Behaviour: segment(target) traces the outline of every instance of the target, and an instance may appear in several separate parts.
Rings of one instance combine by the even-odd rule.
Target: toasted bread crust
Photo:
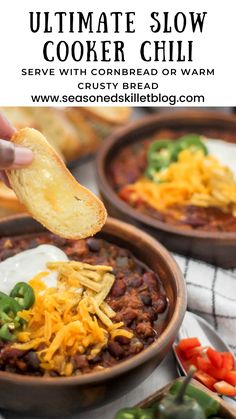
[[[39,130],[47,139],[47,140],[59,154],[67,160],[72,160],[84,154],[83,145],[78,134],[78,130],[65,115],[63,109],[56,109],[49,107],[42,108],[36,107],[4,107],[0,109],[4,113],[15,128],[19,130],[25,127],[33,128]]]
[[[78,140],[80,144],[80,156],[84,156],[84,155],[92,153],[96,151],[99,145],[99,139],[95,131],[86,120],[82,113],[81,113],[75,108],[66,108],[63,113],[66,118],[71,122],[76,129],[78,137]]]
[[[31,128],[24,128],[14,134],[11,140],[16,144],[30,148],[34,154],[34,159],[31,165],[25,168],[12,170],[8,170],[7,173],[10,183],[18,198],[34,218],[55,234],[65,238],[80,239],[93,235],[101,229],[106,219],[106,211],[102,202],[91,192],[79,184],[67,169],[62,160],[40,132]]]
[[[80,107],[79,110],[81,112],[88,116],[90,118],[102,123],[110,125],[119,125],[128,122],[132,112],[132,108],[128,107]]]
[[[1,209],[5,209],[7,214],[7,212],[8,208],[10,212],[14,211],[17,212],[24,212],[25,210],[24,206],[20,203],[15,194],[13,190],[9,188],[2,182],[0,182],[0,195]]]

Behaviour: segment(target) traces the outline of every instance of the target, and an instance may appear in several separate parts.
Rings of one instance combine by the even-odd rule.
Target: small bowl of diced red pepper
[[[174,347],[175,352],[186,374],[192,364],[198,369],[195,373],[194,378],[211,390],[216,392],[221,395],[232,397],[236,397],[236,377],[235,358],[231,352],[220,352],[209,346],[203,346],[197,337],[181,339]]]

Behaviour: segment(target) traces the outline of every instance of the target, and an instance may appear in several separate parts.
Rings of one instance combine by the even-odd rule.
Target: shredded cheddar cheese
[[[86,353],[89,360],[97,355],[107,343],[109,338],[113,339],[117,336],[133,337],[132,333],[122,328],[123,323],[113,323],[111,319],[115,313],[104,300],[108,294],[114,282],[115,278],[111,272],[112,268],[108,266],[94,266],[77,262],[64,262],[48,263],[48,268],[58,271],[57,287],[53,288],[47,287],[42,280],[43,276],[47,275],[47,272],[42,272],[34,277],[29,283],[33,287],[35,294],[35,304],[28,310],[23,310],[17,314],[27,322],[26,329],[16,335],[18,342],[14,344],[15,348],[26,350],[34,349],[39,357],[42,369],[56,371],[61,375],[70,376],[74,370],[73,355]]]
[[[213,156],[206,156],[201,150],[193,152],[189,150],[184,150],[179,154],[178,161],[170,164],[168,168],[156,173],[155,182],[145,178],[141,178],[133,184],[128,185],[126,189],[130,194],[130,200],[134,202],[139,199],[161,212],[166,210],[171,207],[185,205],[193,205],[205,207],[218,207],[224,212],[232,213],[236,218],[236,181],[232,172],[228,167],[221,165],[219,161]]]

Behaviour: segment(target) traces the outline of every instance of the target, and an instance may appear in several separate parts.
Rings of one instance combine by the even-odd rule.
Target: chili
[[[90,238],[86,240],[67,240],[49,233],[41,233],[0,239],[0,261],[29,248],[48,243],[59,247],[66,253],[69,259],[96,265],[101,264],[108,264],[113,267],[116,279],[106,301],[115,313],[114,322],[123,322],[126,329],[133,333],[133,339],[128,339],[122,336],[118,336],[114,339],[109,339],[108,343],[97,356],[90,359],[87,354],[75,353],[67,360],[73,364],[73,374],[86,374],[97,370],[98,366],[109,368],[142,351],[158,338],[165,327],[168,313],[168,303],[164,289],[158,275],[134,257],[130,251],[115,244],[98,238]],[[30,351],[30,358],[27,351],[21,351],[16,353],[14,347],[7,342],[5,344],[0,341],[0,345],[4,345],[4,351],[0,350],[0,370],[7,371],[13,371],[17,373],[40,375],[48,374],[53,376],[57,375],[54,370],[49,372],[40,367],[40,363],[34,351]],[[14,332],[9,329],[13,336],[25,326],[16,313],[13,317],[16,327],[20,327]],[[6,255],[4,244],[10,240],[12,244]],[[7,297],[12,298],[15,303],[19,304],[20,300],[16,301],[14,297]],[[31,361],[34,355],[33,368]],[[23,307],[19,306],[20,312]]]

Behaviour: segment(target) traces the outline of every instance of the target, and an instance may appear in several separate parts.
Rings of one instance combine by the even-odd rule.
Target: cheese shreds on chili
[[[95,357],[107,343],[109,338],[114,339],[117,335],[132,338],[133,334],[126,329],[122,329],[123,323],[113,323],[111,319],[116,314],[104,300],[109,293],[115,280],[111,267],[99,265],[95,266],[73,261],[67,262],[56,262],[48,263],[47,267],[58,272],[57,286],[55,288],[47,287],[41,278],[49,273],[43,271],[37,275],[29,282],[35,293],[35,303],[30,309],[21,311],[17,314],[27,322],[25,329],[16,336],[19,343],[14,344],[15,348],[26,350],[34,349],[39,357],[42,368],[55,371],[61,375],[70,376],[73,370],[73,364],[69,359],[75,355],[86,353],[89,360]]]
[[[236,181],[233,173],[228,167],[221,165],[219,161],[214,157],[210,155],[205,155],[201,150],[197,151],[184,150],[179,154],[177,162],[172,163],[165,169],[155,173],[155,182],[146,178],[141,178],[134,183],[126,186],[123,190],[128,194],[128,198],[131,203],[141,200],[157,210],[162,212],[172,207],[184,205],[192,205],[204,207],[219,207],[223,212],[232,213],[236,218]]]

